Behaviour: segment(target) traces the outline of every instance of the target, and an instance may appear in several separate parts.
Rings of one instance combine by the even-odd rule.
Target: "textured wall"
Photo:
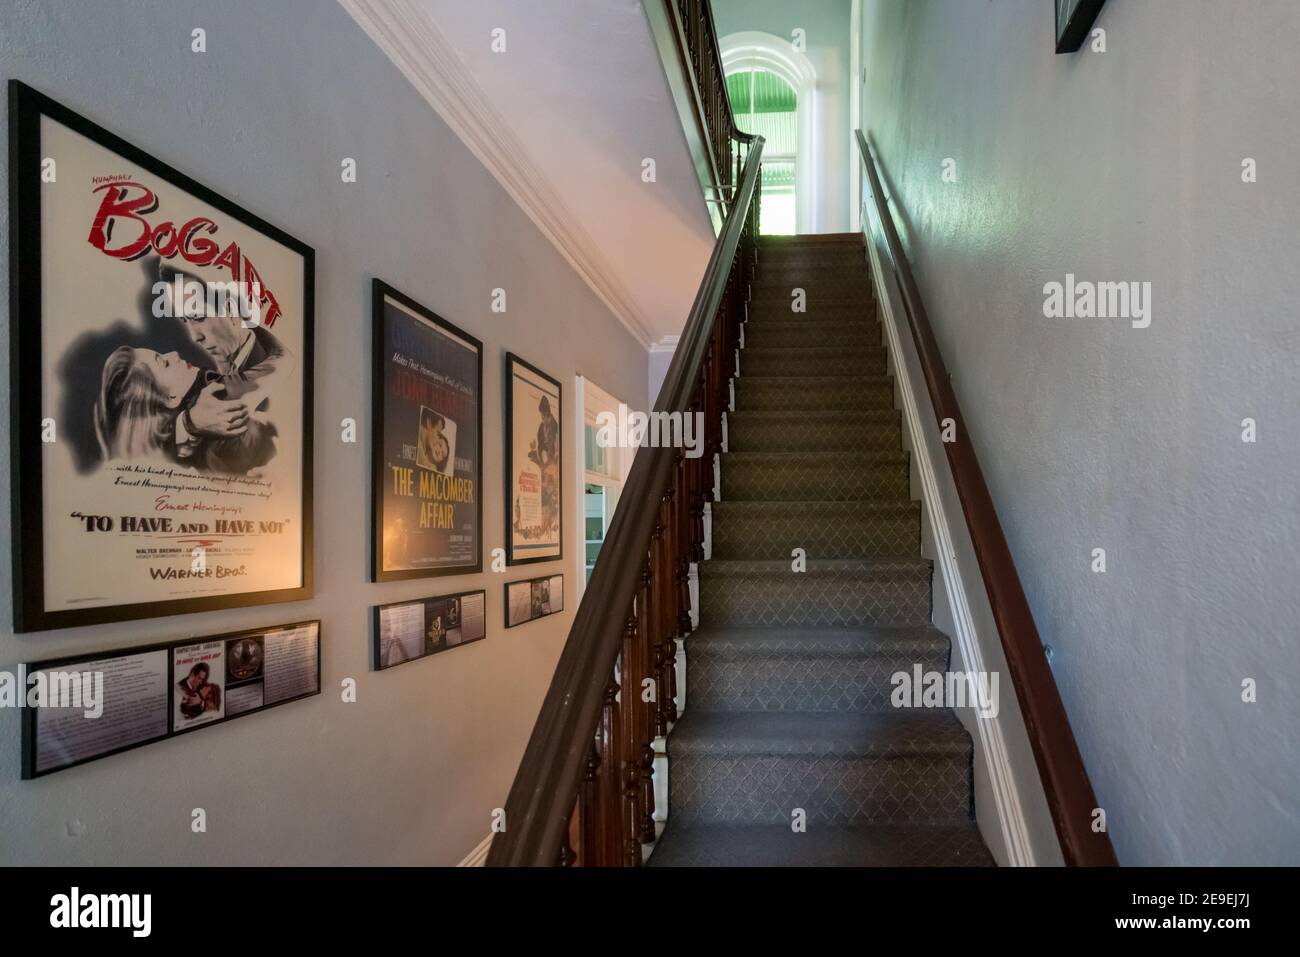
[[[566,560],[522,572],[368,585],[370,277],[379,275],[485,341],[484,537],[487,548],[503,545],[501,416],[503,352],[511,348],[564,382],[568,400],[577,369],[601,382],[624,383],[629,397],[646,394],[647,354],[600,304],[538,231],[339,6],[317,0],[113,0],[27,0],[0,5],[0,75],[22,79],[316,247],[316,598],[312,601],[13,637],[8,587],[0,598],[0,669],[28,660],[313,617],[323,619],[323,692],[319,697],[29,782],[19,781],[19,713],[0,710],[0,863],[456,863],[488,833],[490,813],[504,798],[571,619],[581,550],[568,540]],[[480,586],[488,590],[488,640],[380,674],[369,671],[370,605]],[[563,569],[570,612],[505,632],[501,609],[503,580]],[[8,508],[0,517],[0,581],[10,580]],[[347,415],[363,424],[360,444],[341,445],[337,423]],[[565,435],[566,475],[579,475],[580,435]],[[0,258],[8,259],[8,194],[0,204]],[[358,679],[358,704],[342,704],[338,689],[344,676]],[[507,287],[509,314],[489,312],[490,290]],[[359,182],[340,183],[340,160],[357,158]],[[208,834],[190,834],[190,812],[207,809]],[[208,53],[190,53],[190,30],[207,29]],[[3,444],[0,498],[9,498],[8,443]],[[581,506],[575,486],[566,489],[568,516]],[[0,270],[0,300],[8,301],[7,270]]]
[[[1300,289],[1293,248],[1300,212],[1293,167],[1300,150],[1300,63],[1294,56],[1300,8],[1287,0],[1236,3],[1172,0],[1106,4],[1097,25],[1107,30],[1107,52],[1053,56],[1052,4],[1038,0],[866,0],[863,18],[864,116],[906,220],[904,236],[958,395],[1045,642],[1055,648],[1054,672],[1123,864],[1300,864],[1300,700],[1292,684],[1300,674],[1300,511],[1297,494],[1300,345],[1294,312]],[[1151,281],[1153,322],[1144,330],[1122,320],[1044,318],[1043,285],[1071,274],[1086,280]],[[1244,157],[1258,160],[1258,183],[1241,182]],[[1241,421],[1258,420],[1259,442],[1243,444]],[[1092,549],[1106,548],[1108,572],[1090,571]],[[1258,703],[1242,703],[1242,679],[1258,681]],[[940,179],[944,158],[957,160],[958,183]]]
[[[801,0],[797,4],[784,0],[714,0],[713,6],[717,30],[720,38],[736,32],[761,31],[790,42],[794,28],[805,29],[807,48],[805,53],[816,72],[817,113],[813,134],[816,143],[817,159],[815,174],[817,197],[812,232],[847,232],[849,208],[849,150],[850,18],[851,0]]]

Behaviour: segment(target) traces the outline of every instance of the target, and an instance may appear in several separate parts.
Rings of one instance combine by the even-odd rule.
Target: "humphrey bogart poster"
[[[10,82],[10,114],[15,148],[10,190],[17,275],[11,312],[13,346],[20,358],[15,409],[16,626],[30,630],[304,598],[310,595],[311,249],[158,160],[21,84]]]

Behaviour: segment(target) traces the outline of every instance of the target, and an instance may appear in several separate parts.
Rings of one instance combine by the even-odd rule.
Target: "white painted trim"
[[[937,563],[943,577],[956,637],[966,671],[985,672],[978,634],[967,597],[967,590],[957,561],[948,517],[945,512],[917,404],[915,388],[910,378],[902,347],[902,330],[894,303],[898,294],[896,284],[886,281],[870,231],[870,217],[864,214],[862,225],[879,305],[902,401],[904,422],[912,437],[912,460],[923,491],[924,510],[938,552]],[[999,717],[991,718],[975,717],[981,754],[989,775],[1001,833],[1011,866],[1035,866],[1036,862],[1014,778]]]
[[[858,231],[860,227],[860,206],[862,165],[859,158],[859,152],[854,131],[862,125],[860,99],[862,85],[861,36],[861,0],[852,0],[850,23],[850,92],[848,140],[850,180],[849,187],[849,231]]]
[[[418,0],[338,0],[341,5],[381,49],[485,167],[621,323],[647,349],[653,342],[652,327],[620,282],[594,240],[549,185],[549,181],[531,161],[528,152],[471,77],[452,46],[435,26],[432,12]]]
[[[653,353],[672,353],[676,351],[680,336],[678,335],[665,335],[649,347],[649,351]]]
[[[461,867],[480,867],[485,866],[486,860],[494,835],[489,834],[456,866]]]

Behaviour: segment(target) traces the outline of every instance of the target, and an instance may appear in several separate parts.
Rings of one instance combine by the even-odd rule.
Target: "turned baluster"
[[[621,744],[619,750],[622,793],[622,817],[623,865],[633,867],[641,864],[640,840],[642,810],[640,765],[641,751],[639,740],[642,710],[639,706],[640,692],[638,625],[636,611],[631,610],[626,621],[620,663],[621,667],[620,716],[622,724]]]
[[[656,645],[652,596],[653,586],[651,560],[652,552],[648,550],[641,569],[641,586],[637,601],[638,615],[638,635],[637,650],[641,675],[640,692],[637,697],[640,792],[641,809],[639,839],[644,845],[655,841],[654,813],[653,764],[654,760],[653,743],[655,732],[658,689],[658,679],[654,651]],[[645,685],[647,680],[651,683],[650,694],[646,694]]]

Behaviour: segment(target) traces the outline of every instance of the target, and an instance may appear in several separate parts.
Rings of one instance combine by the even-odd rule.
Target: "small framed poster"
[[[311,621],[167,642],[94,655],[72,656],[19,666],[24,697],[22,777],[30,779],[320,693],[320,620]]]
[[[14,604],[15,631],[31,631],[302,599],[312,596],[312,447],[313,249],[143,151],[16,80],[9,81],[10,153],[10,331],[13,368],[11,419]]]
[[[1105,0],[1053,0],[1055,9],[1055,25],[1056,41],[1055,52],[1059,54],[1075,52],[1079,50],[1098,16]]]
[[[482,570],[482,343],[377,278],[373,281],[372,522],[372,580],[383,581],[472,573]]]
[[[559,382],[512,353],[506,353],[506,422],[505,445],[506,484],[506,565],[513,565],[555,560],[562,557],[563,503],[563,429],[562,389]]]
[[[386,604],[374,608],[374,670],[382,670],[482,639],[486,636],[485,609],[485,591],[477,590],[453,595]]]
[[[564,575],[559,574],[526,580],[507,583],[505,587],[505,619],[507,628],[514,627],[564,610]]]

